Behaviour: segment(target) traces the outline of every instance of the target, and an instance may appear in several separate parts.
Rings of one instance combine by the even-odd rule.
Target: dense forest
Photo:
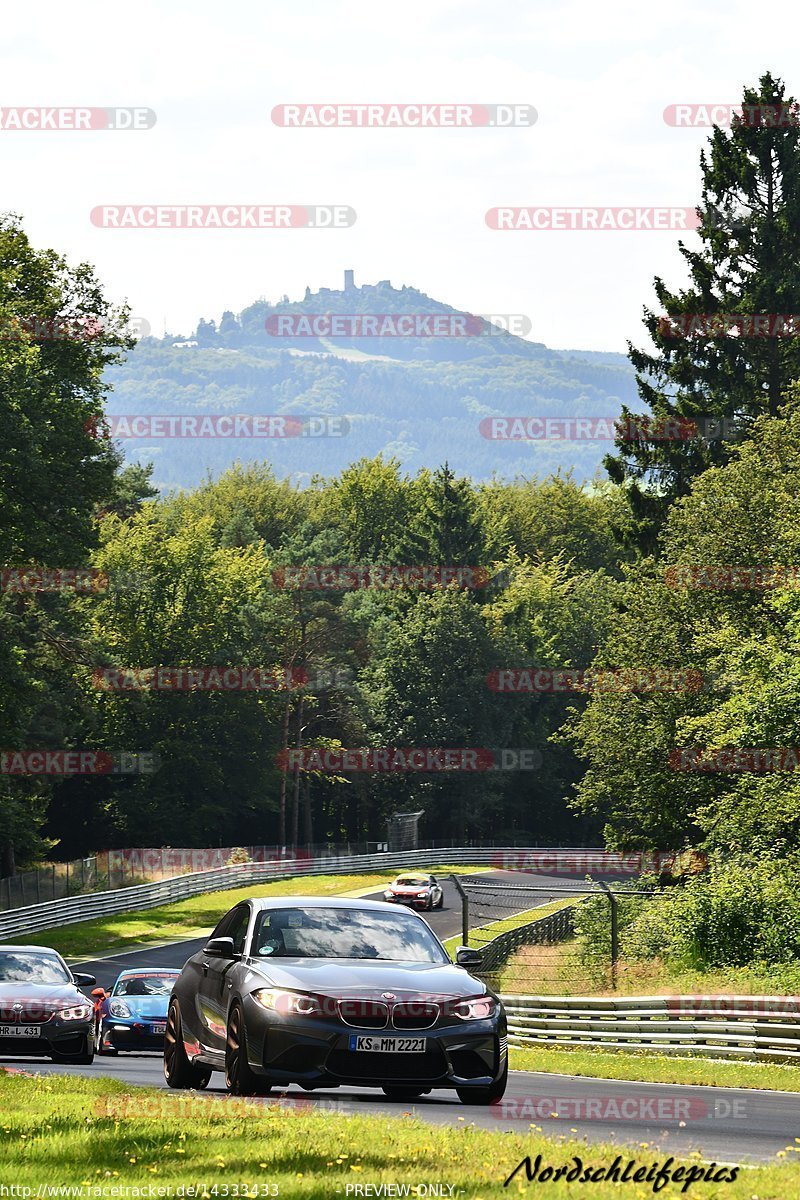
[[[669,335],[646,309],[650,350],[630,349],[642,419],[716,420],[731,436],[672,439],[621,436],[606,460],[610,479],[588,483],[567,473],[469,478],[443,448],[440,465],[410,470],[399,455],[367,452],[329,474],[311,469],[306,487],[284,477],[268,454],[210,473],[191,488],[157,491],[150,468],[128,463],[96,426],[103,411],[125,411],[125,387],[115,382],[125,353],[159,393],[158,349],[126,337],[128,314],[109,309],[90,267],[70,268],[57,254],[33,250],[17,217],[0,225],[0,309],[9,335],[1,341],[0,638],[0,839],[3,872],[46,855],[68,857],[117,844],[296,844],[383,838],[392,811],[422,810],[421,836],[639,848],[701,847],[712,854],[792,858],[798,847],[797,725],[800,708],[798,573],[800,566],[800,339]],[[800,312],[800,134],[797,123],[734,123],[730,131],[715,130],[703,166],[701,250],[681,248],[695,283],[674,294],[657,279],[657,301],[666,314]],[[89,750],[146,756],[147,770],[49,775],[15,769],[17,751]],[[356,751],[407,753],[476,750],[479,769],[386,769],[354,769]],[[176,674],[228,669],[273,681],[259,688],[175,684]],[[91,325],[93,337],[43,338],[31,327],[33,314]],[[23,568],[84,569],[92,586],[36,584]],[[488,380],[501,378],[508,362],[544,364],[547,351],[536,348],[479,363]],[[782,85],[767,75],[744,98],[749,105],[789,106]],[[245,339],[250,319],[243,315],[202,337]],[[188,373],[184,382],[215,412],[219,399]],[[337,364],[338,386],[352,412],[354,380]],[[413,360],[421,375],[436,364]]]

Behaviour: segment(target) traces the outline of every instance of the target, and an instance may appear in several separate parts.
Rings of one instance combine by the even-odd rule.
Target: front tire
[[[212,1072],[210,1068],[194,1066],[188,1058],[183,1041],[181,1017],[177,1002],[173,998],[170,1002],[164,1046],[164,1072],[166,1083],[170,1088],[181,1089],[204,1089],[208,1085]]]
[[[246,1030],[243,1012],[238,1002],[231,1009],[228,1020],[225,1062],[225,1070],[226,1084],[231,1094],[237,1096],[252,1096],[269,1094],[271,1087],[269,1081],[253,1072],[247,1057],[246,1040]]]
[[[436,906],[437,909],[443,909],[444,905],[444,896],[442,891],[438,903]]]
[[[463,1104],[472,1105],[488,1106],[502,1098],[506,1090],[508,1081],[508,1066],[507,1062],[500,1077],[487,1087],[481,1088],[457,1088],[456,1091],[459,1099]]]

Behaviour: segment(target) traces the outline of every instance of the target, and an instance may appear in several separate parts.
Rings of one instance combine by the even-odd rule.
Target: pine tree
[[[671,502],[689,491],[693,478],[709,467],[729,461],[733,443],[744,435],[755,417],[764,412],[777,413],[788,384],[800,376],[800,337],[787,335],[793,325],[774,322],[755,336],[752,325],[741,319],[754,315],[800,314],[800,111],[780,80],[765,74],[756,89],[745,89],[742,116],[734,118],[730,131],[715,127],[707,153],[701,153],[702,200],[698,210],[702,248],[694,251],[679,241],[679,249],[688,266],[692,283],[686,290],[672,292],[658,276],[653,283],[662,312],[645,309],[644,324],[656,349],[655,354],[629,345],[629,357],[637,373],[638,394],[649,410],[647,417],[635,416],[624,407],[616,454],[606,456],[605,465],[613,481],[626,484],[634,519],[634,539],[645,553],[653,549]]]
[[[469,481],[465,478],[457,478],[446,462],[430,478],[419,514],[409,529],[400,551],[407,554],[407,561],[435,565],[483,565],[485,541],[483,526],[476,498]]]

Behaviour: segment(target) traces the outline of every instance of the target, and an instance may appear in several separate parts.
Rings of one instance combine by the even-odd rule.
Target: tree
[[[34,250],[17,216],[0,216],[0,564],[4,567],[37,564],[57,569],[82,567],[95,540],[93,513],[115,493],[114,473],[120,458],[96,430],[107,388],[102,373],[134,342],[124,330],[128,309],[112,307],[104,298],[91,268],[86,263],[72,268],[56,252]],[[0,595],[0,748],[39,748],[29,721],[50,690],[66,687],[61,630],[67,612],[64,596],[26,594]],[[36,780],[3,778],[0,788],[0,874],[9,873],[42,850],[40,828],[49,787]]]
[[[80,566],[93,543],[92,512],[114,492],[114,472],[119,460],[109,443],[96,433],[108,385],[102,380],[105,367],[121,358],[120,349],[135,344],[123,330],[127,309],[115,309],[105,301],[91,268],[86,263],[72,269],[55,251],[34,251],[16,216],[0,216],[0,561],[4,564],[35,562],[64,566]]]
[[[446,462],[430,476],[423,474],[421,482],[421,502],[412,518],[399,550],[404,561],[416,564],[467,566],[484,566],[500,554],[507,544],[505,521],[501,518],[494,524],[489,523],[486,507],[482,508],[469,480],[456,477]]]
[[[660,278],[655,278],[655,291],[662,313],[645,308],[644,325],[655,348],[655,353],[629,345],[629,356],[636,370],[639,395],[649,411],[638,416],[623,408],[623,429],[605,465],[613,481],[625,484],[635,522],[633,536],[643,552],[652,552],[671,502],[689,492],[692,480],[709,467],[729,461],[734,439],[744,437],[753,419],[762,413],[776,414],[788,384],[800,375],[800,337],[778,333],[773,324],[766,337],[725,325],[730,316],[800,313],[800,126],[796,102],[786,95],[783,82],[765,73],[756,89],[744,88],[743,116],[734,119],[729,132],[715,127],[708,154],[701,153],[702,197],[699,208],[701,249],[694,251],[679,241],[679,249],[689,269],[690,285],[672,292]],[[721,318],[716,327],[704,319],[708,316]],[[698,437],[691,422],[699,422]]]

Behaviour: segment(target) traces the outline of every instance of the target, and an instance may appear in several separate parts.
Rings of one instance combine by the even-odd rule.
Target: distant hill
[[[110,370],[109,415],[267,414],[345,418],[346,435],[311,438],[125,438],[120,442],[128,459],[155,462],[154,481],[162,488],[194,485],[209,471],[218,473],[237,460],[267,459],[279,476],[292,475],[304,483],[314,474],[331,475],[362,456],[395,455],[410,473],[448,460],[455,470],[479,480],[573,468],[578,479],[594,476],[610,441],[496,441],[481,436],[480,420],[493,416],[558,417],[613,417],[636,397],[632,368],[623,354],[551,350],[435,300],[410,286],[397,289],[387,282],[358,287],[349,282],[343,290],[307,291],[303,301],[257,302],[237,315],[226,311],[218,322],[201,320],[192,335],[142,338],[125,363]],[[336,336],[324,336],[331,324],[318,318],[338,317]],[[456,330],[462,336],[424,336],[438,322],[438,333]],[[400,332],[403,336],[363,336],[370,329]]]

